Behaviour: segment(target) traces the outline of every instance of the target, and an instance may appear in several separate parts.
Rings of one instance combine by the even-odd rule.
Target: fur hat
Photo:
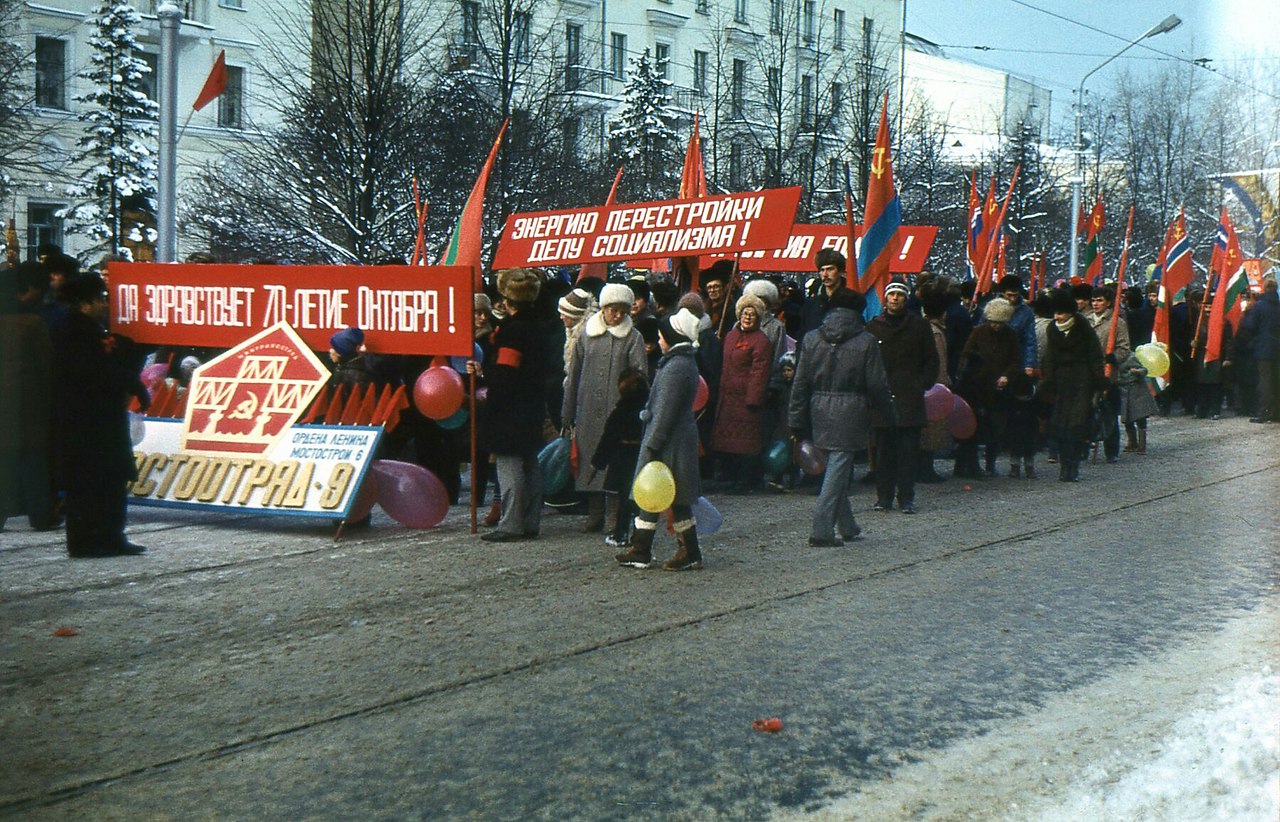
[[[584,290],[575,288],[558,301],[558,309],[560,314],[575,319],[580,318],[586,314],[591,300],[591,295]]]
[[[744,295],[751,295],[759,298],[769,309],[778,305],[779,295],[777,286],[773,283],[766,279],[755,279],[745,284],[743,291]]]
[[[656,344],[659,336],[659,320],[651,316],[645,316],[635,322],[634,326],[639,332],[643,341],[647,344]]]
[[[756,296],[748,293],[740,297],[735,304],[735,317],[740,318],[743,310],[749,307],[754,309],[757,315],[758,320],[763,318],[767,312],[767,308],[763,300]]]
[[[498,291],[503,297],[512,302],[519,303],[532,303],[536,301],[541,288],[542,282],[540,277],[534,270],[526,268],[513,268],[500,271],[497,279]]]
[[[624,304],[629,311],[635,300],[634,292],[626,285],[618,283],[608,283],[600,290],[598,302],[602,308],[611,305]]]
[[[493,306],[492,302],[489,296],[483,292],[476,292],[473,297],[473,311],[479,311],[492,312]]]
[[[1071,293],[1074,299],[1079,300],[1087,300],[1091,299],[1093,293],[1093,289],[1091,285],[1085,282],[1082,282],[1071,285]]]
[[[1064,288],[1053,291],[1051,297],[1051,306],[1053,313],[1068,313],[1075,314],[1079,308],[1071,290]]]
[[[699,278],[701,287],[705,289],[708,282],[718,281],[722,283],[727,283],[733,274],[734,268],[734,264],[732,260],[720,260],[708,268],[701,270]]]
[[[347,357],[353,355],[364,342],[364,334],[362,330],[356,327],[350,327],[332,335],[329,341],[330,347],[341,357]]]
[[[1014,311],[1013,304],[1001,297],[996,297],[987,302],[984,308],[983,315],[984,319],[989,322],[1000,323],[1007,323],[1012,319]]]
[[[180,361],[179,370],[183,381],[189,383],[195,370],[201,365],[201,361],[196,357],[192,355],[188,355]]]
[[[677,304],[677,310],[682,309],[687,309],[696,317],[701,318],[706,315],[705,303],[697,292],[691,291],[681,296]]]
[[[861,316],[866,307],[866,300],[864,295],[859,292],[845,288],[838,290],[827,299],[826,306],[828,311],[839,308],[848,309]]]
[[[1021,293],[1023,290],[1023,283],[1018,275],[1008,274],[1000,279],[996,290],[1001,293],[1008,292],[1016,292]]]
[[[834,265],[842,271],[846,268],[847,262],[844,255],[832,248],[823,248],[816,253],[814,259],[814,265],[817,270],[829,265]]]
[[[650,287],[648,281],[642,276],[630,277],[626,284],[630,289],[633,295],[634,299],[639,299],[648,302],[650,298]]]
[[[687,309],[680,310],[662,319],[659,326],[660,332],[669,345],[673,345],[684,342],[691,342],[696,348],[698,344],[699,320]]]

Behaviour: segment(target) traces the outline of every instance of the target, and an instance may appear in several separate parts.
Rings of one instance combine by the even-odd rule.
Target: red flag
[[[1161,245],[1159,249],[1152,278],[1159,283],[1151,341],[1162,343],[1167,347],[1170,342],[1168,305],[1171,295],[1167,295],[1163,275],[1169,248],[1172,242],[1172,235],[1175,223],[1171,222],[1167,228]]]
[[[340,385],[336,387],[322,421],[323,424],[330,425],[340,424],[342,413],[346,399],[344,395],[345,386]]]
[[[889,263],[894,238],[901,223],[900,203],[894,182],[890,138],[887,116],[888,93],[884,98],[877,135],[868,177],[868,188],[864,208],[861,239],[857,252],[859,289],[865,295],[867,304],[865,316],[872,317],[880,313],[880,293],[890,280]]]
[[[980,263],[979,241],[982,236],[983,203],[976,190],[976,169],[971,174],[968,202],[967,261],[969,266],[971,278],[976,276],[976,270]]]
[[[1226,323],[1229,318],[1240,319],[1240,297],[1248,290],[1248,279],[1245,273],[1243,255],[1235,229],[1224,207],[1220,226],[1225,229],[1226,239],[1225,250],[1218,254],[1218,286],[1210,312],[1205,354],[1205,363],[1222,360],[1222,346]]]
[[[679,193],[679,199],[704,198],[707,194],[707,185],[703,157],[701,149],[699,125],[700,116],[695,113],[695,120],[692,133],[687,145]]]
[[[473,269],[474,285],[477,291],[483,289],[482,260],[481,254],[483,243],[483,204],[487,181],[503,138],[508,123],[505,119],[463,209],[448,244],[440,260],[439,265],[458,265],[469,266]]]
[[[322,417],[327,408],[331,390],[329,386],[325,385],[314,399],[303,417],[299,420],[299,424],[306,424],[314,422],[318,418]]]
[[[378,396],[378,391],[376,385],[372,384],[367,384],[366,390],[353,424],[366,425],[370,424],[377,406]]]
[[[997,282],[1005,277],[1007,273],[1007,264],[1006,255],[1007,243],[1006,238],[1002,237],[1000,241],[997,262]]]
[[[1111,308],[1112,312],[1109,324],[1108,339],[1104,354],[1114,354],[1120,312],[1120,301],[1123,293],[1125,273],[1135,211],[1135,206],[1131,205],[1121,254],[1117,270],[1115,294]],[[1108,363],[1105,367],[1105,373],[1107,377],[1111,377],[1114,370],[1113,364]]]
[[[1085,269],[1084,280],[1094,286],[1100,285],[1102,280],[1103,263],[1098,236],[1105,223],[1105,214],[1102,198],[1099,196],[1090,213],[1086,224],[1084,258]]]
[[[580,280],[585,277],[594,277],[607,281],[608,271],[608,264],[601,262],[584,264],[580,268],[577,280]],[[605,202],[606,206],[613,205],[616,201],[617,190],[623,175],[624,167],[620,166],[617,172],[609,193]]]
[[[214,63],[210,73],[193,105],[193,109],[198,112],[209,103],[227,91],[228,75],[225,59],[225,50],[221,50]]]
[[[975,283],[975,297],[991,289],[992,271],[998,249],[997,244],[1002,236],[1002,226],[1020,171],[1020,165],[1015,167],[1006,196],[990,227],[988,243],[984,253],[983,261]],[[994,191],[995,179],[992,183],[992,191]],[[994,208],[994,198],[990,202]]]

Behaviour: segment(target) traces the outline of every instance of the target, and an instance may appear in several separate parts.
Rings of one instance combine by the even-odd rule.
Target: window
[[[52,38],[37,37],[35,53],[36,62],[35,79],[35,90],[36,104],[41,107],[66,110],[66,41]]]
[[[837,50],[843,50],[845,43],[845,12],[841,9],[834,9],[833,39],[833,47]]]
[[[709,56],[708,52],[695,50],[693,56],[693,84],[696,91],[700,94],[706,94],[708,90],[708,64]]]
[[[746,61],[741,59],[734,59],[732,66],[731,87],[730,91],[731,97],[730,106],[732,119],[743,119],[745,115],[746,74],[747,66]]]
[[[626,69],[626,35],[614,32],[611,36],[610,65],[610,73],[616,79],[620,80],[625,79]]]
[[[767,92],[769,105],[776,111],[781,109],[781,69],[775,66],[767,69],[766,76]]]
[[[766,178],[766,182],[776,185],[780,177],[779,151],[775,149],[764,149],[764,165]]]
[[[147,98],[153,102],[159,103],[158,90],[158,54],[138,51],[133,55],[147,66],[149,70],[143,74],[140,83],[140,88]]]
[[[843,84],[833,82],[830,87],[830,121],[833,123],[839,122],[843,103]]]
[[[63,220],[57,215],[65,206],[29,203],[27,209],[27,251],[28,259],[35,260],[39,246],[45,243],[51,243],[59,246],[63,245]]]
[[[841,162],[839,157],[832,157],[828,159],[827,178],[827,188],[834,190],[838,190],[842,187],[841,176]]]
[[[244,10],[244,5],[243,0],[218,0],[218,5],[223,8],[239,10]]]
[[[580,117],[568,117],[562,123],[562,146],[564,162],[571,166],[576,162],[578,145],[581,126]]]
[[[580,64],[581,58],[581,39],[582,31],[580,25],[572,24],[566,24],[566,52],[565,85],[566,90],[571,91],[578,89],[581,84]]]
[[[218,126],[223,128],[238,129],[243,127],[244,75],[244,69],[240,67],[227,66],[227,86],[225,91],[218,99]]]
[[[695,9],[698,13],[705,14],[709,14],[709,0],[696,0]]]
[[[813,101],[813,76],[808,74],[801,76],[800,93],[800,109],[801,123],[802,127],[811,128],[813,123],[813,116],[814,112]]]
[[[782,0],[770,0],[770,32],[775,34],[782,32],[783,20],[783,9]]]
[[[740,190],[745,188],[744,173],[744,152],[742,143],[735,142],[730,145],[729,169],[730,185],[735,190]]]
[[[806,44],[811,44],[815,38],[815,24],[816,4],[815,0],[804,0],[803,7],[803,39]]]
[[[529,60],[531,55],[531,12],[516,12],[513,18],[512,43],[513,56],[516,61],[525,62]]]
[[[462,5],[462,43],[469,45],[479,44],[480,40],[479,34],[480,30],[480,3],[476,0],[463,0]]]
[[[658,76],[664,79],[668,79],[668,68],[670,56],[670,45],[657,42],[654,49],[654,55],[655,69]]]
[[[747,0],[735,0],[734,5],[734,21],[740,23],[745,23],[747,20]]]

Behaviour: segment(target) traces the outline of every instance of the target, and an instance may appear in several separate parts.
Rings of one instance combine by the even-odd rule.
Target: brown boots
[[[675,524],[675,533],[678,545],[676,554],[662,565],[663,570],[670,571],[702,570],[702,558],[699,547],[694,521],[690,519]],[[637,520],[636,527],[632,534],[630,547],[626,552],[615,555],[615,559],[620,565],[637,568],[648,568],[652,562],[652,546],[656,529],[639,527],[641,521]]]
[[[615,555],[615,559],[619,564],[627,567],[648,568],[652,561],[651,553],[656,527],[641,528],[637,519],[637,525],[634,529],[631,538],[631,544],[627,551]]]

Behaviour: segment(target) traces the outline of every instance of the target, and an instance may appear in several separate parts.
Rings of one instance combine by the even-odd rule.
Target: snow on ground
[[[846,795],[810,813],[782,813],[778,817],[828,820],[1006,820],[1052,822],[1159,820],[1163,822],[1277,822],[1280,818],[1280,654],[1280,605],[1272,603],[1230,621],[1220,630],[1196,638],[1153,659],[1121,668],[1085,687],[1050,697],[1043,706],[1015,719],[995,722],[977,735],[953,743],[939,751],[886,752],[907,762],[879,783],[849,782]]]

